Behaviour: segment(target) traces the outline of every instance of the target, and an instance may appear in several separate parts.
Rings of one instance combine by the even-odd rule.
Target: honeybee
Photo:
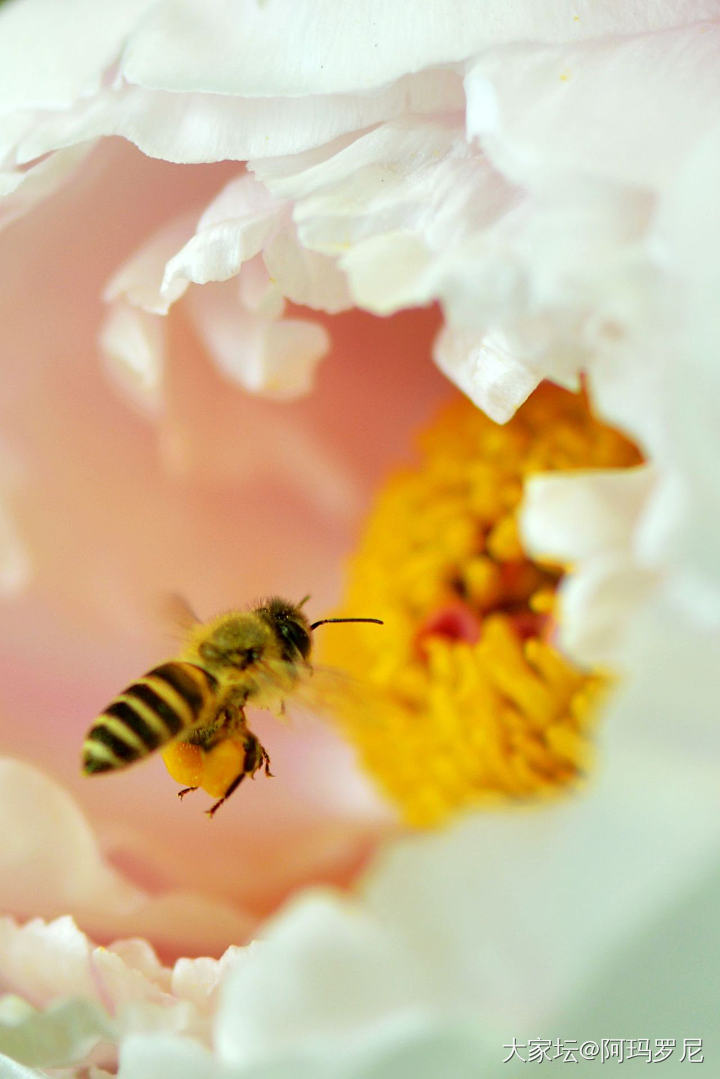
[[[246,724],[245,705],[250,704],[283,715],[285,702],[311,674],[312,632],[321,625],[337,622],[383,622],[374,618],[330,618],[311,623],[301,609],[308,596],[297,605],[275,596],[249,611],[229,611],[204,624],[191,620],[185,645],[179,657],[158,665],[122,691],[92,724],[83,744],[82,769],[86,775],[125,768],[160,748],[168,773],[184,786],[180,797],[200,787],[218,800],[206,812],[211,817],[248,775],[252,778],[261,767],[270,776],[270,756]]]

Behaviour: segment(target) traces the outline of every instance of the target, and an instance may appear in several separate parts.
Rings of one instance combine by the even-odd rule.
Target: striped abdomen
[[[170,661],[153,669],[122,692],[103,712],[88,731],[83,748],[82,768],[86,774],[122,768],[149,754],[191,728],[211,723],[218,712],[217,681],[213,676],[197,665],[182,661]]]

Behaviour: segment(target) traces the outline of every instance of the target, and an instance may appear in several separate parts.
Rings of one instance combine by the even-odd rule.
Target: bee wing
[[[275,663],[267,665],[257,676],[262,683],[261,693],[276,693],[283,706],[275,712],[281,718],[285,717],[288,709],[291,713],[301,713],[326,720],[340,730],[350,716],[355,720],[371,723],[380,713],[377,690],[341,669],[323,666],[301,667],[299,671],[297,665]]]
[[[185,631],[202,621],[184,597],[177,593],[169,593],[162,598],[161,609],[165,621],[180,630]]]

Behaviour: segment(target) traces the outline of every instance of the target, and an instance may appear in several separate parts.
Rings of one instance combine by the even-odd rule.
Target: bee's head
[[[309,596],[296,605],[277,597],[273,597],[253,612],[262,618],[271,629],[280,645],[282,659],[288,663],[294,663],[300,658],[306,662],[309,658],[311,647],[311,632],[320,625],[336,622],[370,622],[382,624],[379,619],[367,618],[337,618],[323,619],[311,624],[301,609]]]
[[[307,662],[311,649],[311,628],[307,618],[300,609],[301,605],[295,605],[278,597],[273,597],[255,611],[270,626],[280,645],[282,659],[288,663],[297,662],[298,657]]]

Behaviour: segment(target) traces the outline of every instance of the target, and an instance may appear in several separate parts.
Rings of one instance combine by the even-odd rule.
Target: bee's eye
[[[310,651],[310,638],[307,632],[301,624],[295,621],[289,620],[280,623],[279,630],[283,640],[289,644],[293,650],[297,650],[304,659],[307,659]],[[288,656],[287,659],[292,659],[292,656]]]
[[[245,649],[240,649],[236,654],[236,663],[242,670],[256,662],[260,654],[260,650],[256,648],[247,648]]]

